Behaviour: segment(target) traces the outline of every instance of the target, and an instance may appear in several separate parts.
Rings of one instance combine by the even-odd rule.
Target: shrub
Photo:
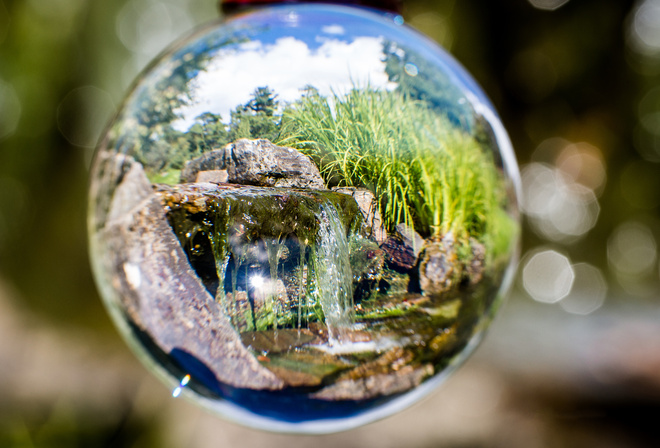
[[[493,240],[487,236],[490,221],[497,218],[503,196],[501,182],[490,148],[484,148],[470,135],[452,125],[448,118],[430,108],[425,102],[413,99],[398,92],[355,88],[345,95],[335,94],[326,99],[315,90],[309,89],[302,99],[288,106],[283,113],[278,144],[295,147],[313,158],[318,165],[324,178],[329,185],[365,187],[374,192],[379,201],[381,214],[388,229],[404,222],[426,237],[440,236],[452,230],[458,241],[466,243],[470,235],[484,241]]]

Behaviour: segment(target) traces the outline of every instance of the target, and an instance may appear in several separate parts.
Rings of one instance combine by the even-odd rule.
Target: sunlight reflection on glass
[[[175,398],[179,396],[182,392],[184,387],[186,387],[190,381],[191,377],[188,373],[182,379],[178,386],[173,390],[172,395]]]

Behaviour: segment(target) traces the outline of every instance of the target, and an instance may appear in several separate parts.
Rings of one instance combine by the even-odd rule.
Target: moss
[[[355,234],[363,228],[363,219],[356,202],[351,196],[329,191],[302,190],[245,186],[225,186],[211,187],[199,184],[183,184],[175,186],[157,185],[156,190],[167,210],[167,217],[191,264],[209,291],[222,303],[237,328],[264,330],[272,328],[292,328],[325,318],[324,301],[330,292],[320,287],[326,271],[317,260],[316,252],[320,250],[324,223],[323,207],[334,208],[341,223],[339,228],[346,232],[345,237]],[[352,315],[352,291],[348,291],[351,303],[340,303],[340,308]],[[246,303],[238,304],[239,292],[248,297]],[[260,283],[259,288],[255,287],[255,281]]]

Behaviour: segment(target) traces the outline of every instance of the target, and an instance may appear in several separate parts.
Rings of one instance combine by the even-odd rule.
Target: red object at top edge
[[[304,3],[314,3],[335,4],[361,6],[377,9],[390,12],[399,13],[401,9],[401,4],[402,0],[220,0],[220,8],[223,14],[229,14],[242,11],[250,8],[255,7],[279,4]]]

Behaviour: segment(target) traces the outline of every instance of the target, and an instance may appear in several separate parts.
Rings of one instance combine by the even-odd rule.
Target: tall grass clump
[[[451,231],[459,241],[466,242],[471,235],[485,242],[489,241],[489,221],[497,216],[503,193],[490,150],[484,150],[474,138],[451,124],[448,118],[430,108],[422,101],[412,99],[400,93],[380,90],[355,88],[345,95],[334,94],[327,99],[314,90],[310,90],[298,101],[288,106],[283,112],[278,143],[296,148],[308,155],[317,163],[325,180],[329,185],[365,187],[374,192],[379,202],[381,214],[388,230],[402,222],[412,227],[425,237],[441,236]]]

